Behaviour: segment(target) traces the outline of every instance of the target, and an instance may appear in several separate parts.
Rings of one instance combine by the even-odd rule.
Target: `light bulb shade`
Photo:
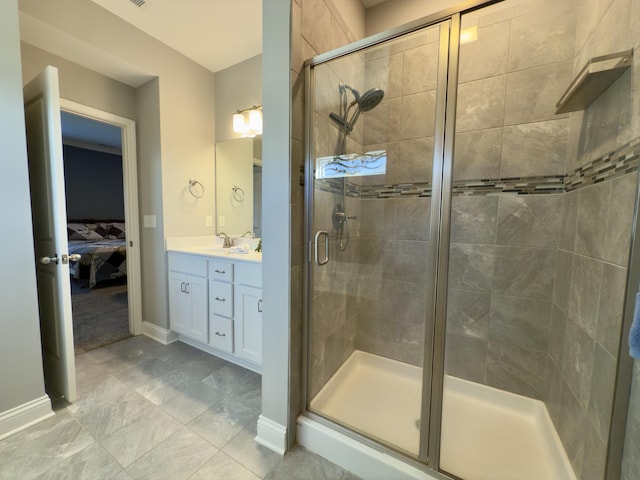
[[[262,113],[259,109],[249,110],[249,128],[257,134],[261,134],[263,125],[262,120]]]
[[[237,113],[233,115],[233,128],[234,132],[239,133],[245,133],[248,131],[248,127],[246,123],[245,122],[244,115],[241,113]]]

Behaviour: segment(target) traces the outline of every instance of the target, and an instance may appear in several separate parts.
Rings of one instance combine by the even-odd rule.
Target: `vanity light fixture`
[[[253,107],[242,110],[238,110],[233,116],[233,128],[234,132],[242,134],[245,137],[254,137],[257,135],[262,134],[262,105],[254,105]]]

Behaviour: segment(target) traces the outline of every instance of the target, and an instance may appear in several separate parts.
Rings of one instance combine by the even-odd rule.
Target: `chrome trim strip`
[[[499,3],[505,0],[466,0],[455,6],[418,19],[408,23],[368,37],[311,58],[304,61],[304,66],[314,66],[364,49],[424,28],[445,21],[455,14],[464,13],[488,6],[492,4]]]
[[[637,182],[634,212],[631,234],[630,256],[628,266],[627,277],[620,343],[617,361],[612,413],[609,431],[606,464],[606,472],[605,479],[610,480],[616,480],[621,477],[625,438],[634,364],[634,360],[628,353],[628,347],[629,333],[634,316],[636,296],[640,285],[640,239],[637,238],[638,228],[640,224],[640,184]]]
[[[450,20],[443,22],[440,26],[440,32],[438,66],[438,78],[436,90],[436,102],[433,158],[431,206],[430,219],[428,269],[425,300],[427,307],[425,320],[424,337],[421,418],[419,459],[433,468],[433,459],[430,455],[430,445],[433,439],[430,433],[431,426],[433,381],[433,347],[435,343],[435,328],[437,312],[435,306],[437,289],[438,267],[438,259],[441,238],[440,234],[442,199],[442,177],[445,143],[448,63],[451,24]]]

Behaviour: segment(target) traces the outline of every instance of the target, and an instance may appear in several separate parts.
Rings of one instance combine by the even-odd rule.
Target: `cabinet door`
[[[169,278],[170,329],[180,334],[198,341],[207,342],[208,338],[208,316],[207,293],[207,280],[200,277],[169,271]]]
[[[187,294],[188,294],[191,312],[191,326],[189,336],[194,339],[204,343],[208,342],[208,281],[204,278],[188,275],[186,275],[187,283]]]
[[[251,287],[243,285],[236,286],[235,297],[234,348],[236,355],[260,365],[262,354],[262,294],[260,288]]]
[[[190,330],[191,318],[191,310],[188,296],[185,292],[186,279],[184,274],[169,271],[169,295],[170,317],[170,326],[171,330],[184,335],[188,335]]]

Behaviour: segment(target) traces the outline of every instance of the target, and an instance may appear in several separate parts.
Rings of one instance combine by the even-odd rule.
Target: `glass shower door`
[[[425,339],[430,341],[433,329],[434,260],[432,254],[431,210],[439,212],[439,198],[432,201],[434,157],[441,162],[449,21],[406,34],[401,37],[311,66],[308,162],[313,174],[307,190],[307,236],[310,256],[307,297],[307,410],[403,453],[427,461],[419,445],[426,442],[429,404],[423,402],[423,383],[428,386],[431,365],[424,365]]]

